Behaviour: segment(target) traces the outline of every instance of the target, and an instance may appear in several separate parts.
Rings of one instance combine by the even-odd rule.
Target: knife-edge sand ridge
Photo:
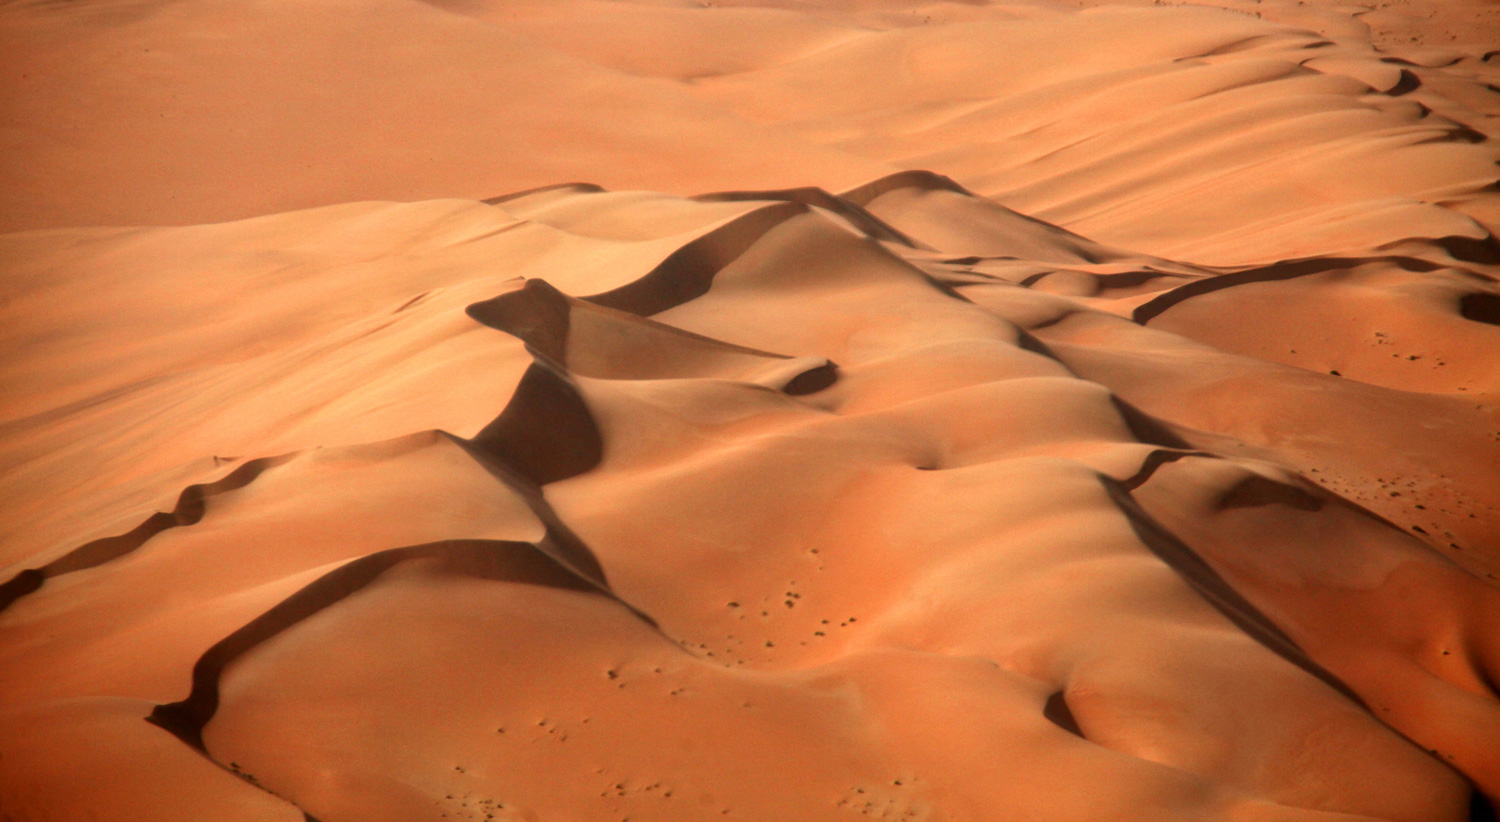
[[[692,4],[581,0],[186,3],[99,0],[0,6],[7,158],[0,168],[0,756],[0,820],[418,820],[1238,820],[1439,822],[1492,819],[1500,787],[1500,120],[1500,7],[1473,0],[1295,4],[764,2]]]

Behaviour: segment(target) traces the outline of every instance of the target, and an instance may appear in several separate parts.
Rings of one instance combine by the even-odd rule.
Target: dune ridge
[[[1212,541],[1209,552],[1193,547],[1150,511],[1163,472],[1210,456],[1214,464],[1246,459],[1198,428],[1184,428],[1139,409],[1134,402],[1078,379],[1073,348],[1089,340],[1071,329],[1121,325],[1139,328],[1165,311],[1141,318],[1143,305],[1113,314],[1108,308],[1070,302],[1063,319],[1034,315],[1036,299],[1059,301],[1022,283],[975,277],[945,283],[927,272],[932,251],[893,239],[880,225],[850,222],[844,214],[772,199],[740,216],[694,235],[653,265],[643,266],[634,281],[599,292],[575,277],[570,286],[581,293],[573,297],[542,277],[508,285],[501,295],[469,303],[462,308],[471,319],[524,345],[533,363],[519,377],[502,412],[468,438],[442,433],[484,472],[500,480],[541,528],[539,541],[497,541],[456,534],[444,541],[380,549],[317,573],[319,576],[207,647],[192,668],[191,689],[184,699],[160,702],[151,720],[237,773],[245,761],[263,762],[255,742],[237,732],[213,733],[225,710],[239,711],[240,699],[224,696],[226,684],[258,663],[262,647],[275,648],[311,620],[329,620],[395,569],[417,562],[421,577],[501,581],[607,595],[649,626],[657,626],[674,652],[711,667],[801,677],[801,670],[856,678],[870,688],[869,675],[831,673],[890,642],[880,634],[905,631],[902,597],[893,589],[872,601],[886,603],[864,614],[877,632],[837,653],[820,652],[803,661],[730,658],[749,654],[732,646],[715,651],[698,621],[704,618],[689,588],[665,598],[649,554],[632,553],[636,538],[617,531],[642,511],[625,501],[625,521],[598,503],[619,497],[598,488],[643,486],[636,494],[664,480],[681,483],[663,468],[680,464],[705,490],[723,481],[709,478],[723,471],[698,467],[726,459],[777,464],[779,448],[749,450],[712,443],[834,436],[819,448],[838,447],[841,440],[876,446],[875,455],[908,439],[918,451],[896,457],[895,465],[927,469],[925,474],[967,473],[1015,465],[1005,470],[1060,472],[1050,483],[1084,482],[1099,493],[1097,517],[1116,518],[1126,539],[1208,609],[1194,620],[1221,613],[1225,629],[1250,638],[1269,655],[1254,664],[1274,666],[1288,662],[1315,684],[1296,689],[1326,689],[1325,707],[1355,723],[1366,737],[1391,724],[1404,735],[1440,749],[1453,765],[1479,785],[1491,784],[1481,743],[1496,720],[1493,673],[1485,673],[1495,656],[1481,616],[1458,617],[1479,655],[1465,658],[1474,672],[1418,669],[1460,693],[1479,686],[1487,704],[1470,698],[1434,694],[1431,699],[1469,699],[1464,725],[1436,726],[1429,719],[1407,719],[1378,684],[1392,674],[1374,674],[1355,656],[1328,652],[1317,609],[1307,610],[1307,594],[1259,581],[1262,572],[1244,564],[1234,542]],[[1040,696],[1034,716],[1072,737],[1128,754],[1142,728],[1114,727],[1093,688],[1063,679]],[[1500,595],[1381,516],[1363,515],[1400,558],[1377,561],[1357,538],[1338,544],[1362,562],[1413,564],[1440,572],[1428,586],[1453,586],[1479,612],[1496,608]],[[213,524],[215,508],[204,499],[236,498],[258,486],[253,480],[267,471],[287,471],[291,456],[247,461],[216,483],[189,488],[175,514],[161,514],[146,521],[171,518],[174,529],[190,530]],[[1305,488],[1269,477],[1252,461],[1235,489],[1209,509],[1317,512],[1327,506]],[[312,818],[340,818],[339,792],[307,791],[296,772],[267,772],[264,764],[254,765],[252,784],[288,798]],[[1019,392],[1002,406],[1012,425],[1034,413],[1042,426],[1028,434],[964,432],[971,404],[996,391]],[[744,325],[737,319],[739,309],[755,317],[786,310],[794,318],[814,303],[833,321],[832,335],[816,323]],[[1228,780],[1239,792],[1251,787],[1189,756],[1166,759],[1183,773]],[[98,570],[117,565],[168,532],[159,528],[133,544],[133,552],[109,551]],[[838,589],[789,591],[785,607],[849,595]],[[567,188],[564,198],[606,198],[597,208],[628,214],[633,206],[609,201],[607,192]],[[942,554],[897,561],[918,564],[882,572],[894,581],[922,567],[943,568]],[[1065,423],[1050,395],[1096,409]],[[994,363],[944,374],[943,360],[961,354]],[[941,785],[926,801],[960,805],[965,791]],[[657,512],[691,530],[700,508]],[[782,267],[792,260],[816,261],[809,274],[788,278]],[[914,382],[902,362],[931,363],[929,375]],[[1201,809],[1251,806],[1225,795]],[[865,188],[886,193],[902,188],[902,180],[877,182]],[[380,590],[416,584],[408,574],[379,585]],[[845,329],[862,324],[876,332],[865,341]],[[96,542],[58,560],[52,568],[76,561]],[[1468,799],[1448,786],[1445,800],[1453,808]],[[1396,761],[1405,740],[1383,742]],[[1409,270],[1377,256],[1360,262]],[[763,572],[721,570],[719,580]],[[1405,818],[1390,809],[1358,818]],[[1285,788],[1261,782],[1256,789],[1276,796]],[[1165,495],[1164,499],[1193,499],[1197,491]],[[775,527],[797,530],[801,515]],[[1285,799],[1282,814],[1297,808],[1299,800]],[[711,551],[696,562],[723,563]],[[1182,519],[1175,502],[1160,510]],[[818,458],[826,471],[842,462]],[[412,805],[388,795],[396,810]],[[1383,594],[1376,594],[1383,610],[1393,606]],[[848,579],[882,579],[867,572]],[[748,503],[753,511],[777,502]],[[1070,466],[1085,467],[1075,481]],[[766,649],[779,647],[775,639],[765,640]]]

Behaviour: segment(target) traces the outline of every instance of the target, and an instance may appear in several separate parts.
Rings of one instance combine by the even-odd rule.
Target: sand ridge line
[[[253,482],[265,471],[285,463],[295,457],[295,453],[248,460],[235,468],[222,478],[212,482],[190,485],[181,492],[172,511],[155,513],[126,534],[94,540],[76,548],[38,568],[22,570],[0,586],[0,613],[18,599],[39,590],[48,578],[96,567],[122,557],[139,548],[154,536],[168,529],[193,525],[201,521],[207,510],[207,501],[217,495],[237,490]]]

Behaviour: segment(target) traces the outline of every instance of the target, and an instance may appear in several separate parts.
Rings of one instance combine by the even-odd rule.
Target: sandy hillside
[[[21,0],[0,10],[0,820],[11,822],[907,821],[1473,822],[1494,819],[1500,784],[1500,8],[1491,0],[952,1],[756,0]]]

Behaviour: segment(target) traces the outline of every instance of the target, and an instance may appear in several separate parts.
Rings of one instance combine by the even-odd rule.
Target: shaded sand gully
[[[544,88],[499,105],[546,108],[548,92],[590,96],[611,76],[622,102],[747,146],[738,168],[701,166],[690,143],[679,157],[598,117],[588,157],[557,151],[547,174],[678,190],[672,194],[555,183],[493,198],[312,204],[309,191],[399,195],[277,171],[254,204],[233,188],[186,203],[142,190],[139,214],[203,223],[271,205],[282,214],[168,228],[66,228],[127,207],[106,191],[81,211],[43,197],[0,241],[7,281],[0,307],[0,492],[6,501],[0,576],[0,820],[251,820],[1246,820],[1492,820],[1500,786],[1500,274],[1492,116],[1473,90],[1498,74],[1483,54],[1396,43],[1392,12],[1253,4],[1255,14],[1202,8],[1062,10],[1061,4],[686,8],[599,2],[476,3],[370,4],[376,18],[508,55],[500,74],[540,60]],[[7,25],[57,38],[148,39],[155,26],[211,27],[224,9],[101,5],[4,11]],[[741,46],[644,59],[640,41],[699,29],[748,31]],[[455,189],[439,161],[409,177],[422,194]],[[311,21],[307,43],[352,24],[331,10]],[[256,19],[274,29],[289,11],[265,7]],[[202,174],[231,174],[204,148]],[[34,143],[38,168],[63,149]]]

